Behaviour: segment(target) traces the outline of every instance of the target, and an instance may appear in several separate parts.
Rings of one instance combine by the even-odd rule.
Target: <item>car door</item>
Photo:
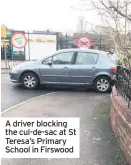
[[[63,84],[68,83],[70,74],[69,66],[71,65],[74,55],[74,52],[72,51],[67,51],[69,52],[64,52],[56,54],[53,56],[49,58],[44,61],[43,60],[43,64],[41,68],[40,67],[40,71],[41,79],[42,83],[53,84]]]
[[[93,78],[97,72],[97,63],[99,56],[97,53],[83,51],[79,51],[77,54],[76,58],[73,65],[70,68],[71,83],[78,84],[91,84],[93,80]]]

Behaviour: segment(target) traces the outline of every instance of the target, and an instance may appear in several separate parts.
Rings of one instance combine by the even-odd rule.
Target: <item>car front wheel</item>
[[[28,89],[34,89],[38,87],[39,83],[38,77],[33,73],[27,73],[23,74],[21,79],[22,85]]]
[[[98,92],[102,93],[106,93],[110,91],[111,91],[111,82],[110,78],[109,78],[105,76],[100,76],[102,77],[98,77],[95,81],[94,85],[94,89]]]

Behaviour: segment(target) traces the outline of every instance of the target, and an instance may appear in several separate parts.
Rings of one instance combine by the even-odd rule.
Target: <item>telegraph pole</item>
[[[68,36],[66,32],[66,49],[67,47],[68,39],[67,38]]]
[[[116,30],[118,30],[118,13],[116,13]],[[117,11],[119,7],[119,3],[118,0],[117,1]]]
[[[126,39],[127,27],[127,7],[128,5],[126,1],[125,2],[125,16],[126,14],[125,21],[125,42],[126,44]]]
[[[29,29],[28,32],[28,48],[29,58],[29,62],[30,60],[30,40]]]

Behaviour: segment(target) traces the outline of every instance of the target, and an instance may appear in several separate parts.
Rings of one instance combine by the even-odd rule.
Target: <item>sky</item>
[[[29,31],[36,30],[48,30],[46,29],[57,31],[68,32],[72,33],[77,30],[78,19],[80,16],[84,16],[86,21],[94,24],[98,24],[100,23],[100,19],[97,15],[96,11],[93,10],[91,11],[77,10],[80,6],[79,1],[81,0],[2,0],[0,3],[1,3],[0,16],[0,23],[6,25],[9,29],[26,30],[31,30]],[[93,8],[92,7],[90,3],[86,4],[86,8],[91,9],[89,8]],[[90,26],[89,23],[88,25],[87,23],[87,30]],[[90,1],[91,0],[86,0],[86,3]],[[85,8],[83,4],[82,9]]]

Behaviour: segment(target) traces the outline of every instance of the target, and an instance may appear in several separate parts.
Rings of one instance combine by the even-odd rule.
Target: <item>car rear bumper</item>
[[[9,73],[11,81],[15,83],[20,83],[20,78],[19,74],[13,73]]]

